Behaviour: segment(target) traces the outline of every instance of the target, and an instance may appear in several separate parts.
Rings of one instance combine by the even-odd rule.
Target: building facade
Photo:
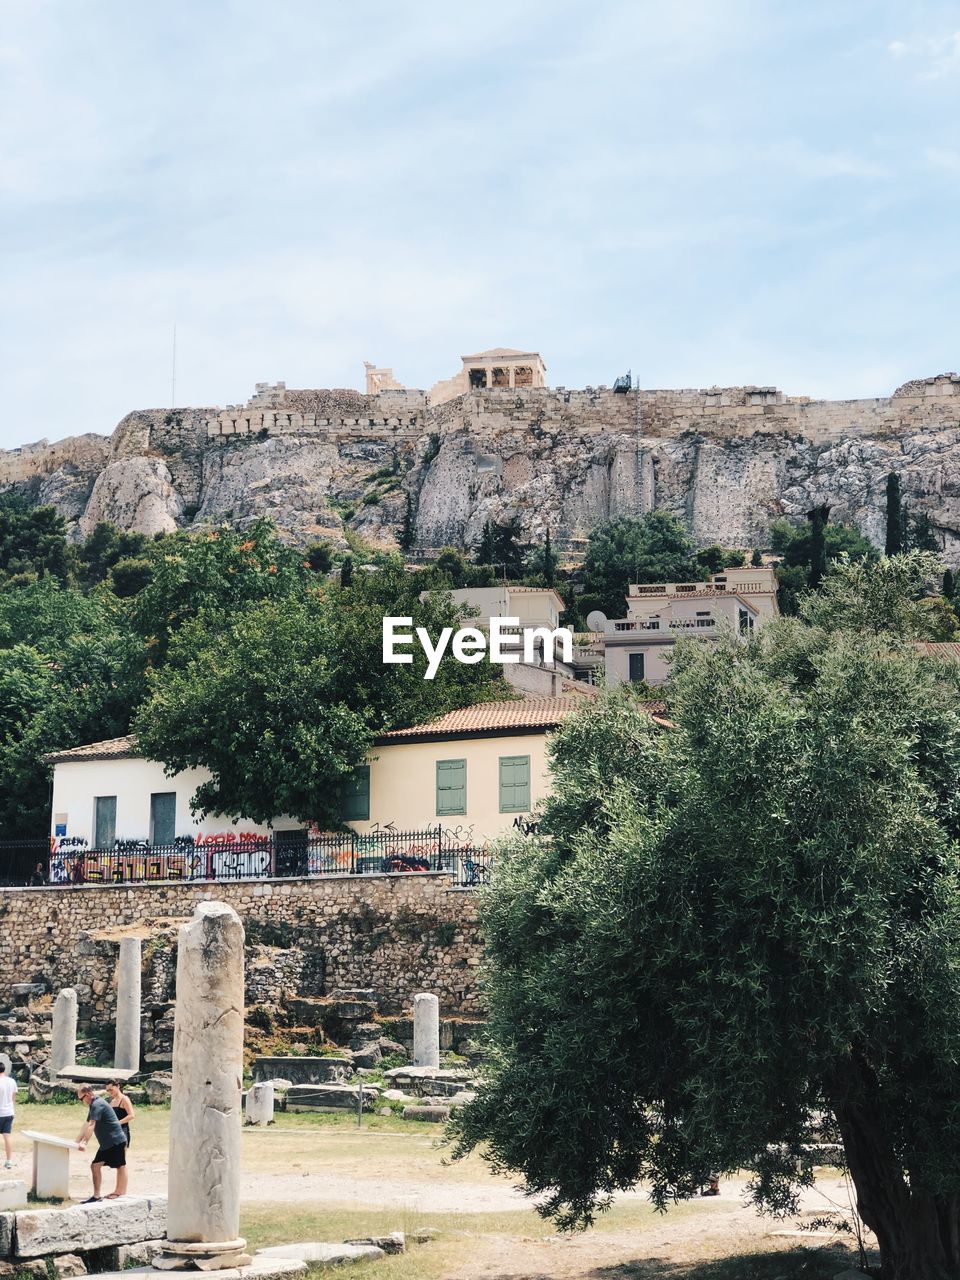
[[[728,568],[703,582],[630,585],[626,617],[604,623],[603,642],[607,685],[642,681],[657,686],[668,678],[671,649],[682,635],[711,641],[727,631],[745,637],[778,614],[776,577],[773,568]]]

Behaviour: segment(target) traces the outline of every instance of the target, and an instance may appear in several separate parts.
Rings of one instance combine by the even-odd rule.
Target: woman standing
[[[135,1113],[131,1100],[122,1091],[120,1082],[112,1079],[106,1086],[107,1099],[124,1133],[128,1150],[130,1149],[132,1135],[130,1123]]]

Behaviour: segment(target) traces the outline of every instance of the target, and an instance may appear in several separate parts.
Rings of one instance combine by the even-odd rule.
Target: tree
[[[952,601],[955,596],[956,589],[954,572],[949,567],[944,571],[942,585],[942,594],[948,600]]]
[[[416,577],[396,569],[376,574],[359,574],[351,585],[290,600],[251,602],[225,621],[204,614],[183,625],[171,640],[170,662],[150,675],[150,696],[135,719],[140,749],[173,771],[204,767],[213,775],[196,790],[192,803],[197,812],[227,814],[265,823],[284,814],[328,829],[339,825],[343,790],[353,771],[363,763],[377,733],[416,722],[499,694],[489,662],[466,666],[447,656],[434,680],[424,680],[426,661],[418,645],[411,666],[382,664],[382,617],[387,614],[411,617],[436,639],[440,627],[457,625],[458,614],[450,599],[430,594],[421,602]]]
[[[780,559],[777,575],[779,587],[778,595],[781,612],[791,615],[796,613],[800,595],[812,584],[811,577],[814,554],[825,555],[827,566],[845,552],[852,559],[866,558],[873,561],[877,556],[876,548],[855,528],[841,523],[827,522],[823,528],[823,549],[820,553],[814,544],[812,523],[810,519],[798,527],[782,517],[771,524],[771,548]]]
[[[680,521],[669,512],[655,511],[638,520],[622,516],[593,528],[588,541],[583,570],[584,595],[610,617],[621,617],[625,610],[625,600],[630,583],[670,582],[704,578],[703,568],[695,561],[693,544]]]
[[[105,580],[115,566],[122,560],[145,560],[151,545],[151,540],[143,534],[123,532],[109,522],[102,521],[97,523],[89,537],[80,545],[78,553],[79,577],[84,584],[93,585]]]
[[[0,594],[0,830],[5,838],[36,838],[49,828],[49,769],[42,756],[47,752],[122,734],[128,731],[132,709],[143,695],[137,640],[125,629],[119,603],[106,593],[91,597],[63,587],[56,579],[45,577],[36,582]]]
[[[874,564],[841,556],[833,565],[823,583],[821,593],[809,593],[801,600],[799,613],[802,619],[811,626],[830,631],[845,629],[859,633],[885,634],[903,639],[932,639],[930,614],[942,570],[937,557],[928,552],[912,552],[907,554],[882,558]]]
[[[542,575],[546,586],[551,587],[555,586],[557,563],[557,559],[552,549],[550,527],[545,530],[545,537],[542,555]]]
[[[808,583],[811,588],[816,588],[823,578],[827,567],[826,530],[829,514],[829,506],[823,505],[812,510],[808,517],[810,525],[810,542],[811,554]]]
[[[759,549],[754,549],[751,556],[750,565],[755,568],[763,567],[763,558]]]
[[[405,497],[404,521],[397,541],[401,551],[408,552],[416,546],[416,523],[411,493],[407,490]]]
[[[887,1280],[945,1280],[960,1268],[960,828],[960,671],[879,630],[889,615],[884,582],[863,634],[787,619],[769,625],[750,644],[680,642],[671,687],[672,732],[661,732],[620,694],[565,724],[552,741],[555,787],[533,839],[507,841],[498,852],[498,876],[483,905],[489,1050],[479,1095],[452,1122],[459,1155],[484,1142],[495,1167],[522,1172],[528,1191],[544,1194],[540,1212],[566,1226],[588,1222],[616,1191],[646,1179],[659,1207],[689,1196],[711,1172],[749,1168],[754,1203],[783,1214],[812,1179],[810,1124],[816,1114],[835,1121],[865,1221],[876,1232]]]
[[[177,532],[152,545],[151,558],[154,569],[150,581],[131,601],[129,617],[134,630],[143,640],[150,665],[162,664],[166,659],[172,636],[184,625],[204,612],[224,619],[254,600],[287,600],[304,588],[305,572],[301,554],[281,543],[268,521],[258,521],[241,531],[214,528],[201,533]]]
[[[484,524],[482,534],[474,549],[474,559],[476,565],[494,565],[495,543],[494,531],[492,522],[488,519]]]
[[[115,562],[110,571],[108,581],[110,589],[118,598],[129,598],[136,595],[150,583],[153,575],[153,562],[147,557],[123,557]]]
[[[70,574],[71,560],[66,543],[64,519],[50,506],[33,507],[20,493],[8,492],[0,495],[0,577],[18,575],[43,577],[47,574],[66,582]]]
[[[323,575],[328,574],[333,566],[333,555],[331,545],[325,541],[311,543],[307,548],[305,554],[305,567],[309,568],[311,572]]]
[[[696,562],[706,574],[718,574],[727,568],[742,567],[744,563],[744,556],[741,551],[725,548],[715,543],[699,550],[695,554]]]
[[[898,554],[904,550],[905,518],[902,501],[900,477],[897,473],[891,472],[887,474],[886,489],[885,554],[889,556]]]
[[[353,572],[354,564],[352,555],[348,553],[342,560],[340,574],[340,584],[342,588],[350,587],[353,579]]]

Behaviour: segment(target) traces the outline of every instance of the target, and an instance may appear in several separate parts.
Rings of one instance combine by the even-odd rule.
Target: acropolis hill
[[[911,510],[929,515],[951,564],[960,560],[960,379],[953,373],[908,382],[884,398],[824,402],[754,386],[675,390],[547,387],[539,355],[499,348],[464,359],[464,371],[427,391],[402,388],[390,371],[367,366],[368,392],[260,386],[244,406],[135,410],[122,419],[110,437],[89,434],[0,453],[0,489],[14,487],[62,512],[77,537],[87,535],[101,519],[148,534],[209,521],[239,522],[266,515],[294,541],[342,540],[345,523],[376,544],[393,545],[409,508],[420,551],[475,543],[485,522],[517,515],[531,540],[550,530],[556,544],[575,549],[599,520],[663,507],[683,518],[697,542],[766,547],[770,522],[780,515],[800,517],[816,505],[829,503],[833,518],[853,522],[878,544],[883,542],[885,476],[896,470]]]

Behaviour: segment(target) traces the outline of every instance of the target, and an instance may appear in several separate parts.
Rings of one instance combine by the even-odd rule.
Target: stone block
[[[353,1063],[351,1058],[326,1056],[322,1057],[272,1056],[259,1058],[254,1061],[252,1073],[255,1083],[265,1082],[278,1076],[288,1079],[295,1085],[308,1085],[343,1082],[352,1073]]]
[[[27,1207],[27,1185],[25,1181],[13,1179],[0,1180],[0,1211],[16,1210]]]
[[[255,1259],[295,1259],[319,1268],[333,1267],[348,1263],[379,1259],[384,1256],[384,1250],[372,1244],[359,1244],[316,1242],[302,1242],[294,1244],[275,1246],[258,1250]]]
[[[155,1254],[159,1251],[163,1244],[162,1240],[158,1239],[117,1246],[116,1252],[116,1269],[123,1271],[135,1266],[150,1265]]]
[[[286,1099],[286,1110],[292,1112],[323,1109],[350,1110],[357,1111],[358,1102],[358,1088],[345,1084],[319,1084],[314,1086],[302,1085],[295,1085],[288,1091]],[[379,1100],[380,1090],[374,1086],[362,1085],[363,1110],[372,1110]]]
[[[167,1202],[165,1197],[140,1197],[128,1196],[118,1200],[60,1208],[20,1211],[15,1214],[14,1249],[16,1258],[30,1258],[53,1254],[64,1254],[160,1238],[165,1235],[167,1222]]]
[[[52,1259],[52,1268],[56,1280],[70,1280],[74,1277],[87,1275],[87,1268],[82,1259],[77,1254],[63,1254]]]
[[[0,1213],[0,1258],[5,1258],[12,1254],[15,1222],[15,1214],[11,1212]]]
[[[405,1252],[405,1235],[401,1230],[382,1236],[348,1240],[344,1242],[349,1245],[362,1246],[371,1246],[381,1249],[385,1253],[396,1254]]]
[[[450,1107],[438,1105],[409,1105],[404,1107],[402,1115],[404,1119],[408,1119],[431,1123],[444,1123],[450,1118]]]

